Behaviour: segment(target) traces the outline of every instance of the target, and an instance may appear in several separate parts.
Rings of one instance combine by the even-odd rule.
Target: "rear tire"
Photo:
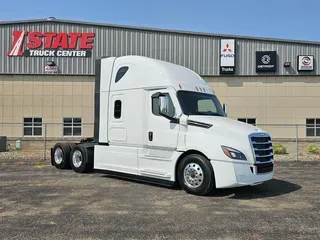
[[[201,155],[197,154],[192,154],[183,158],[178,167],[178,179],[181,186],[187,193],[197,195],[205,195],[211,192],[215,186],[215,181],[214,172],[211,164],[209,160],[205,157]]]
[[[90,149],[88,149],[80,145],[76,145],[72,150],[70,154],[70,163],[71,167],[75,172],[80,173],[87,173],[92,171],[93,169],[93,157],[92,150]]]
[[[68,144],[70,148],[70,154],[71,152],[77,145],[74,143],[68,143]]]
[[[65,143],[56,143],[53,149],[53,165],[58,169],[70,169],[70,159],[69,161],[70,153],[70,147]]]

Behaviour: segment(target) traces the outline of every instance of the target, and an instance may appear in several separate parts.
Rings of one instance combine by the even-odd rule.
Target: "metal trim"
[[[0,25],[26,24],[41,23],[63,23],[70,24],[85,25],[102,27],[119,28],[127,29],[132,30],[139,30],[170,33],[189,35],[193,35],[204,36],[219,38],[231,38],[247,40],[255,40],[271,42],[288,43],[292,43],[302,45],[302,44],[309,45],[320,45],[320,42],[303,40],[282,39],[278,38],[258,37],[246,36],[238,35],[220,34],[200,32],[192,31],[178,30],[164,29],[148,27],[141,27],[125,25],[110,24],[106,23],[92,22],[80,21],[72,20],[54,19],[50,20],[46,19],[32,19],[28,20],[6,21],[0,21]]]
[[[205,128],[211,128],[212,126],[212,124],[209,124],[201,122],[190,120],[189,121],[188,119],[187,124],[191,126],[195,126]]]

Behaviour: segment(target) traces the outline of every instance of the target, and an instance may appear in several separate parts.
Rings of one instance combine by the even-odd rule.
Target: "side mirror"
[[[161,95],[163,96],[159,96],[159,113],[163,114],[161,115],[166,115],[166,117],[169,113],[169,99],[167,95]]]
[[[164,117],[170,120],[171,123],[179,123],[179,119],[175,118],[174,117],[169,115],[170,113],[170,100],[169,96],[161,93],[162,92],[158,92],[152,95],[153,100],[154,99],[156,99],[159,100],[155,102],[158,102],[159,114]]]
[[[223,104],[223,110],[226,116],[227,116],[227,104]]]

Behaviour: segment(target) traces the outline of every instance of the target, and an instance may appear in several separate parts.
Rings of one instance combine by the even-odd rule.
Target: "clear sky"
[[[222,0],[111,0],[53,0],[49,1],[43,0],[0,0],[0,21],[22,20],[45,18],[52,16],[63,19],[72,20],[100,22],[125,25],[184,30],[215,33],[294,39],[320,41],[320,0]]]

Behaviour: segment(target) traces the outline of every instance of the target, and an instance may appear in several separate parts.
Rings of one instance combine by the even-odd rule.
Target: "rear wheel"
[[[58,169],[69,169],[70,167],[70,163],[69,159],[70,155],[70,146],[69,148],[68,144],[62,143],[58,143],[54,146],[53,151],[53,165]]]
[[[204,156],[197,154],[192,154],[183,158],[179,165],[178,170],[178,176],[179,182],[182,188],[188,193],[196,195],[205,195],[212,191],[215,186],[214,172],[211,163]]]
[[[74,143],[68,143],[68,144],[70,148],[70,154],[71,152],[77,145]]]
[[[70,164],[72,168],[75,172],[82,173],[84,173],[91,172],[93,168],[93,157],[91,149],[88,149],[80,145],[76,145],[72,150],[70,156]]]

